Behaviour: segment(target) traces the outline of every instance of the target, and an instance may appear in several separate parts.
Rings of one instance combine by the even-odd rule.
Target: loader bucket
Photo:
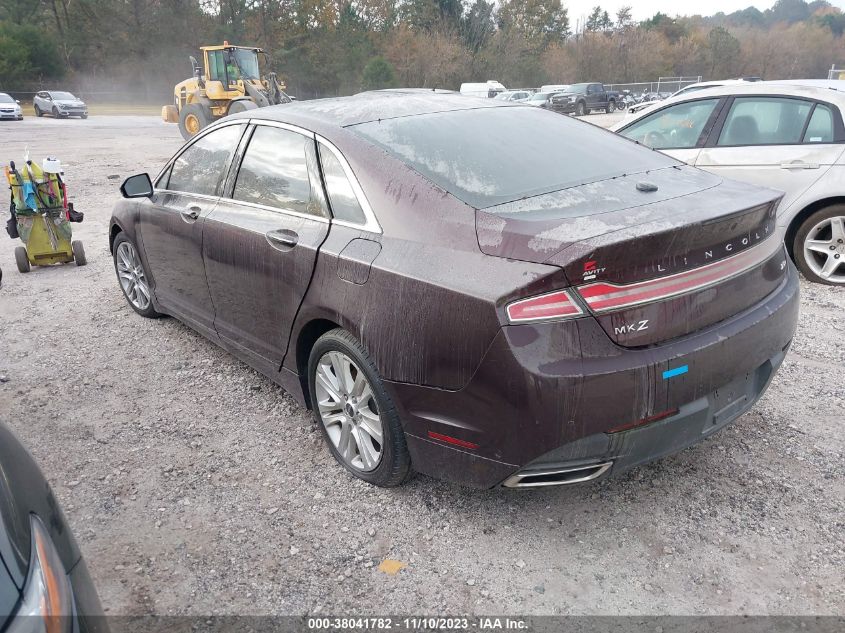
[[[163,121],[169,123],[179,123],[179,115],[177,110],[174,105],[166,105],[162,106],[161,115]]]

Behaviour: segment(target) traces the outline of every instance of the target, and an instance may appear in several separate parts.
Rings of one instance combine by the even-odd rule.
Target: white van
[[[465,83],[461,84],[460,91],[461,95],[485,98],[493,98],[498,94],[507,90],[504,85],[497,81],[488,80],[486,83]]]

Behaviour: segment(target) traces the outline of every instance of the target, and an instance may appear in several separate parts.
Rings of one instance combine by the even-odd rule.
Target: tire
[[[75,262],[77,266],[84,266],[87,262],[83,245],[81,241],[73,241],[71,244]]]
[[[179,113],[179,130],[184,140],[188,140],[210,123],[211,119],[201,105],[194,103],[183,106]]]
[[[26,248],[21,246],[15,248],[15,258],[18,270],[22,273],[27,273],[31,271],[30,263],[28,259]]]
[[[39,118],[43,116],[43,113],[37,104],[34,104],[34,109],[36,117],[40,117]]]
[[[804,276],[810,281],[826,285],[845,286],[845,204],[836,204],[819,210],[808,217],[800,226],[791,245],[792,253],[797,266]]]
[[[576,104],[576,110],[575,112],[576,116],[583,116],[587,114],[586,104],[582,101]]]
[[[60,115],[60,114],[57,108],[55,106],[52,110],[52,116],[57,119],[62,117]]]
[[[230,103],[227,113],[227,115],[258,109],[259,106],[252,101],[240,99],[241,100],[234,101]]]
[[[606,113],[610,114],[614,113],[616,109],[616,105],[615,101],[611,100],[611,102],[610,100],[606,109]]]
[[[119,285],[127,301],[134,311],[145,318],[158,318],[164,315],[154,310],[147,274],[134,243],[121,232],[116,237],[113,244],[113,258]],[[133,292],[130,288],[138,282],[140,276],[148,293],[144,293],[140,288]],[[134,275],[135,284],[129,284],[130,279],[123,276],[131,271],[136,271],[140,269],[141,275]],[[124,258],[125,252],[131,252],[132,261],[128,265]],[[145,300],[138,299],[145,294]]]
[[[83,119],[87,119],[88,117],[88,115],[86,114],[84,114],[79,116],[81,117],[79,118]]]
[[[345,330],[338,328],[328,332],[318,339],[311,351],[308,364],[308,381],[313,413],[334,458],[357,478],[379,487],[395,487],[405,482],[411,471],[411,464],[404,433],[396,409],[370,356],[361,343]],[[344,367],[349,360],[346,384],[336,379],[343,371],[335,371],[335,367]],[[379,433],[366,430],[380,426],[381,441],[376,440]],[[347,437],[345,455],[338,449]],[[324,386],[329,379],[334,398]],[[379,448],[377,460],[369,449]],[[370,395],[356,401],[356,396],[362,393]],[[335,418],[327,423],[326,418]]]

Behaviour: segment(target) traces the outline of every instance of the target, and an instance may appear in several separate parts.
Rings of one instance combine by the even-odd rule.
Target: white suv
[[[808,279],[822,283],[845,286],[845,123],[845,81],[843,90],[766,82],[753,82],[704,89],[673,97],[617,124],[612,129],[622,135],[661,151],[684,162],[725,177],[761,185],[786,192],[778,210],[778,225],[784,233],[785,242],[799,268]]]
[[[68,92],[62,91],[40,91],[34,96],[33,103],[36,116],[40,117],[44,114],[50,114],[56,118],[66,118],[70,116],[78,116],[84,119],[88,118],[88,109],[86,104],[80,99]]]

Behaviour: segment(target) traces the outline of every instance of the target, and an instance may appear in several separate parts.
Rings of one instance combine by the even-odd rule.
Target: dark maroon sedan
[[[111,223],[110,242],[121,287],[134,310],[145,317],[172,314],[281,385],[315,413],[334,457],[355,475],[378,486],[398,485],[414,470],[478,487],[555,485],[597,479],[668,454],[700,441],[746,412],[767,388],[794,335],[798,310],[798,278],[774,229],[778,193],[721,179],[582,122],[536,108],[428,91],[386,91],[261,109],[224,119],[187,143],[152,182],[145,174],[126,180]]]

